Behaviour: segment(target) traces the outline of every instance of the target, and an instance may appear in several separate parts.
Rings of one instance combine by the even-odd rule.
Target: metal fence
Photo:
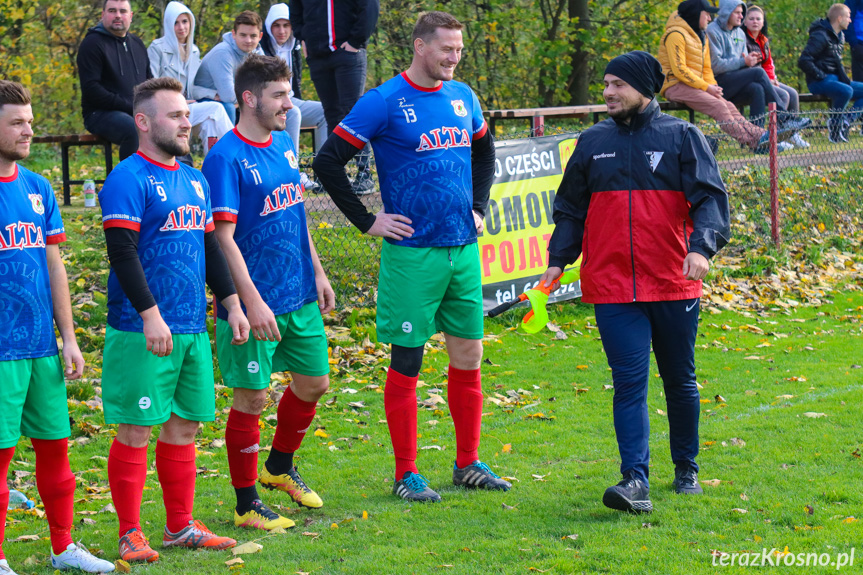
[[[731,202],[734,245],[742,249],[754,249],[815,238],[828,242],[860,230],[863,222],[863,138],[860,119],[855,119],[848,130],[830,130],[849,117],[836,111],[817,110],[793,115],[792,121],[807,118],[812,122],[796,134],[783,131],[783,122],[776,122],[777,132],[772,144],[756,152],[727,135],[730,130],[703,116],[697,117],[697,124],[711,144],[728,189]],[[361,234],[348,222],[326,193],[307,194],[305,205],[317,249],[341,302],[348,306],[373,306],[376,289],[380,239]],[[546,123],[543,136],[577,134],[590,126],[573,124],[550,125]],[[360,199],[374,213],[383,208],[378,189]],[[497,140],[538,137],[533,130],[497,134]],[[310,177],[312,156],[302,156],[302,163]],[[770,126],[770,118],[764,118],[765,130]]]

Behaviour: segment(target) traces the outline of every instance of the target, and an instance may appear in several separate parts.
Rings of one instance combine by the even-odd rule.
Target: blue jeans
[[[695,374],[694,349],[699,317],[699,299],[688,300],[595,305],[595,316],[612,374],[614,387],[613,410],[615,428],[621,460],[621,474],[633,474],[647,485],[649,474],[649,419],[647,403],[651,343],[663,383],[667,406],[671,456],[675,465],[692,467],[698,470],[695,460],[699,450],[698,431],[700,400]]]
[[[853,112],[855,117],[863,108],[863,82],[852,81],[850,85],[839,81],[837,76],[833,74],[828,74],[824,79],[816,82],[808,83],[808,87],[811,93],[824,95],[830,98],[832,102],[831,107],[838,111],[843,111],[851,100],[854,100],[854,104],[849,111]]]
[[[138,140],[137,131],[133,117],[123,111],[107,111],[97,110],[88,115],[84,120],[84,125],[88,132],[101,137],[119,146],[119,159],[122,161],[136,152],[138,147]]]
[[[222,105],[226,112],[228,117],[235,126],[237,121],[236,114],[236,108],[234,104],[229,102],[219,101],[207,98],[203,98],[197,101],[202,102],[216,102]]]

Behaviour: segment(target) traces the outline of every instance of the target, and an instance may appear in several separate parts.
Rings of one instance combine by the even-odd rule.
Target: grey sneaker
[[[0,575],[18,575],[10,568],[6,559],[2,559],[0,562]]]
[[[495,490],[508,491],[512,486],[510,482],[502,479],[497,475],[485,464],[478,460],[463,468],[458,468],[455,464],[453,470],[453,484],[457,486],[462,486],[466,488],[476,488],[490,490]]]
[[[603,504],[607,507],[613,509],[637,514],[642,513],[650,513],[653,509],[652,503],[649,498],[649,488],[639,479],[631,476],[627,476],[616,485],[609,487],[605,492],[603,496]]]
[[[404,474],[402,479],[395,483],[393,487],[393,494],[412,502],[441,502],[441,497],[437,493],[428,487],[428,482],[422,475],[408,471]]]
[[[370,173],[365,172],[358,175],[352,182],[352,189],[353,193],[359,196],[369,195],[375,192],[375,185],[372,177]]]
[[[691,467],[687,466],[685,467],[679,467],[675,469],[675,478],[673,484],[675,492],[679,494],[691,494],[695,495],[704,493],[698,481],[697,471]]]

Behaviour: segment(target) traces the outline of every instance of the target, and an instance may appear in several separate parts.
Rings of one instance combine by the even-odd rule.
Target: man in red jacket
[[[729,241],[728,197],[715,160],[702,133],[690,123],[661,113],[654,96],[664,83],[659,62],[648,53],[636,51],[615,58],[606,67],[604,97],[611,117],[583,133],[569,162],[555,200],[553,217],[556,226],[549,244],[549,266],[541,280],[546,285],[553,284],[564,268],[582,255],[582,300],[595,305],[595,316],[614,381],[614,422],[621,459],[622,481],[606,490],[602,502],[610,508],[638,513],[652,511],[648,480],[649,462],[647,397],[651,343],[663,383],[667,404],[672,461],[676,464],[674,487],[678,493],[702,493],[697,477],[698,429],[700,399],[695,376],[694,347],[698,323],[701,282],[709,270],[709,259]]]

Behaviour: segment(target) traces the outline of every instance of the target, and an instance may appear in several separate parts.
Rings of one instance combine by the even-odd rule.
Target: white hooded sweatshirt
[[[148,50],[150,66],[153,77],[171,77],[180,81],[184,88],[184,94],[191,99],[193,83],[201,62],[200,50],[194,45],[195,19],[191,11],[183,3],[176,1],[171,1],[166,7],[163,19],[163,36],[153,41]],[[174,30],[174,26],[179,16],[184,13],[189,15],[191,23],[187,43],[189,55],[187,60],[183,63],[177,38]]]

